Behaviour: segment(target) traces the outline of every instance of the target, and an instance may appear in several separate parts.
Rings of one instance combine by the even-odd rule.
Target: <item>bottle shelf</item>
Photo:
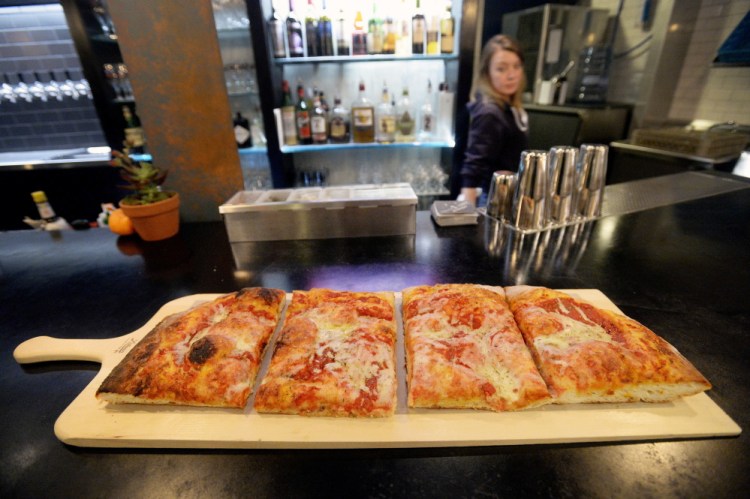
[[[267,148],[264,144],[263,146],[255,146],[247,148],[238,148],[239,155],[251,155],[260,153],[265,154],[267,153]]]
[[[376,54],[372,55],[346,56],[303,57],[297,57],[293,58],[287,57],[273,59],[276,63],[282,65],[305,64],[332,63],[382,62],[383,61],[443,61],[458,60],[458,55],[454,54],[418,55],[400,56],[389,54]]]
[[[217,29],[217,34],[219,38],[224,40],[250,38],[250,32],[249,27],[238,27],[236,28],[227,28]]]
[[[369,143],[354,143],[332,144],[319,144],[284,146],[281,147],[281,153],[319,152],[341,150],[364,149],[388,149],[411,148],[417,147],[426,148],[453,148],[456,142],[452,141],[406,142],[382,143],[375,142]]]

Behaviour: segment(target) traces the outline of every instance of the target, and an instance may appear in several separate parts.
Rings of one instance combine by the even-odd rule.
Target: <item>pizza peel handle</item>
[[[112,343],[112,339],[62,339],[45,336],[40,336],[28,340],[20,344],[14,351],[14,358],[20,364],[40,362],[65,360],[72,361],[87,361],[102,362],[109,347]]]

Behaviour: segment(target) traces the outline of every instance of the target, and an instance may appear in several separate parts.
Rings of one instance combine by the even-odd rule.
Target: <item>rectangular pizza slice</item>
[[[432,286],[418,286],[403,290],[402,314],[404,322],[407,375],[408,405],[415,408],[470,408],[500,411],[524,409],[549,403],[550,394],[526,346],[505,300],[503,288],[465,284],[443,284]]]
[[[99,399],[115,403],[167,404],[241,408],[246,405],[260,365],[265,348],[279,320],[286,294],[282,290],[266,288],[245,288],[235,293],[224,295],[210,302],[200,304],[188,310],[167,317],[137,343],[101,384],[96,394]]]
[[[708,390],[712,386],[691,363],[666,341],[641,324],[621,314],[599,308],[561,292],[542,287],[514,286],[505,288],[507,299],[527,343],[556,403],[584,403],[640,401],[651,402],[667,401]]]
[[[295,291],[271,359],[268,370],[259,387],[254,404],[256,410],[261,413],[279,413],[324,416],[383,417],[395,413],[397,388],[395,360],[396,328],[394,293],[388,292],[356,292],[313,289],[309,291]]]

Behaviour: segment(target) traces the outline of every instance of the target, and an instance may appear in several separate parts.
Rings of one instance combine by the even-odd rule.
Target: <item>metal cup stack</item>
[[[522,152],[517,174],[505,171],[498,171],[493,174],[487,201],[487,215],[500,220],[519,230],[526,232],[543,230],[590,220],[601,215],[606,177],[608,146],[598,144],[583,144],[579,148],[567,146],[556,146],[547,151],[531,150]]]

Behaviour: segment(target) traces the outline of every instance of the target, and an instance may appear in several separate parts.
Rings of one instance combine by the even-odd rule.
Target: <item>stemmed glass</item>
[[[16,103],[16,96],[13,88],[10,84],[9,78],[6,72],[4,75],[4,81],[0,87],[0,102],[7,101],[11,103]]]
[[[63,101],[63,93],[58,83],[55,79],[54,73],[50,70],[50,81],[45,84],[45,91],[48,97],[49,98],[53,98],[59,101]]]
[[[17,98],[21,100],[25,100],[27,102],[32,102],[33,98],[28,86],[25,82],[22,73],[18,73],[18,81],[14,87],[13,90]]]
[[[35,81],[29,86],[29,91],[33,97],[47,103],[48,97],[44,85],[40,80],[40,78],[37,72],[34,72]]]

